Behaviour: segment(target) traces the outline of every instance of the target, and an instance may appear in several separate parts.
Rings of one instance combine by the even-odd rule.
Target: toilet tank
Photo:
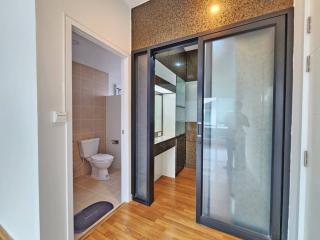
[[[80,144],[80,154],[82,158],[87,158],[92,156],[98,153],[99,141],[101,140],[98,138],[93,138],[95,139],[91,139],[81,140],[79,146]]]

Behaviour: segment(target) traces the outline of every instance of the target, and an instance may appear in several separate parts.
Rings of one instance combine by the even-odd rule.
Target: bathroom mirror
[[[154,132],[155,144],[160,142],[165,141],[175,136],[175,119],[176,85],[176,75],[167,67],[157,60],[155,60],[154,92]]]

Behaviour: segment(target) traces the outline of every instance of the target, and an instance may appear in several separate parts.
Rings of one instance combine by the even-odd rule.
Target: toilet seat
[[[113,157],[112,155],[99,153],[90,157],[90,162],[95,163],[105,163],[113,161]]]

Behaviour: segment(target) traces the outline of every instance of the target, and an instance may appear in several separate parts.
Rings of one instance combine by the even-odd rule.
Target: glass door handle
[[[201,138],[202,137],[201,130],[202,122],[197,122],[197,137]]]

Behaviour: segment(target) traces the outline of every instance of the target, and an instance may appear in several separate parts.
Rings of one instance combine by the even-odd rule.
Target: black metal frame
[[[290,149],[291,107],[291,68],[292,62],[286,62],[291,55],[292,49],[289,39],[291,39],[291,34],[289,35],[291,28],[287,23],[289,20],[288,16],[285,14],[281,16],[276,16],[255,22],[246,24],[235,28],[229,29],[208,35],[199,38],[198,66],[202,66],[198,70],[198,122],[200,122],[198,131],[199,135],[197,141],[197,199],[196,216],[197,222],[209,226],[245,239],[265,240],[270,239],[277,240],[282,239],[286,239],[287,219],[288,190],[289,184],[288,180],[290,159],[289,155]],[[203,188],[202,190],[203,177],[202,173],[203,167],[203,149],[202,145],[203,141],[203,97],[204,91],[203,87],[204,75],[204,44],[211,41],[265,28],[275,26],[275,69],[274,92],[273,134],[272,179],[271,214],[270,230],[271,234],[270,236],[259,234],[241,227],[225,223],[202,215],[202,204]]]
[[[285,59],[283,63],[286,67],[284,72],[285,80],[283,84],[283,107],[281,115],[284,119],[282,122],[283,126],[283,130],[281,134],[282,148],[276,146],[278,154],[282,154],[282,167],[277,173],[282,175],[281,182],[277,187],[279,194],[275,197],[280,197],[281,201],[275,209],[273,214],[280,213],[281,217],[278,226],[275,226],[277,230],[272,239],[275,240],[281,239],[283,240],[287,239],[288,212],[289,198],[290,172],[290,150],[291,127],[292,95],[292,70],[293,40],[293,8],[283,10],[226,26],[218,28],[212,31],[208,31],[182,38],[166,42],[138,50],[132,52],[132,93],[135,93],[135,63],[134,59],[137,54],[148,54],[148,79],[149,83],[148,88],[148,136],[149,140],[148,153],[149,158],[148,167],[148,184],[149,196],[147,201],[135,198],[135,140],[135,94],[131,95],[132,127],[131,137],[132,141],[132,188],[133,200],[148,205],[152,204],[153,200],[154,168],[153,148],[154,140],[153,134],[154,124],[154,81],[152,81],[154,74],[154,57],[156,53],[187,44],[195,43],[199,40],[201,44],[201,37],[211,34],[216,34],[225,37],[221,34],[231,32],[235,29],[249,27],[248,32],[255,24],[259,25],[259,22],[274,18],[281,17],[285,18],[285,50]],[[197,171],[197,222],[203,224],[214,227],[223,231],[248,239],[271,239],[253,235],[242,229],[234,229],[217,222],[213,225],[211,221],[201,217],[201,210],[200,206],[202,202],[200,198],[202,194],[201,183],[201,179],[199,175],[199,171],[202,167],[202,161],[198,161],[202,158],[202,151],[197,150],[197,161],[196,165]],[[202,112],[203,108],[202,99],[198,98],[198,122],[203,122]],[[198,66],[203,66],[203,53],[198,55]],[[197,149],[201,149],[202,139],[197,139]],[[198,68],[198,75],[202,77],[203,69]],[[203,94],[201,87],[198,86],[198,96]],[[202,136],[203,129],[201,124],[198,130]],[[273,139],[277,136],[273,135]]]
[[[132,198],[136,201],[146,205],[151,205],[153,201],[154,197],[154,186],[153,182],[154,176],[154,161],[150,161],[153,159],[154,131],[154,81],[152,80],[154,75],[154,60],[151,56],[151,50],[145,51],[137,51],[132,53],[132,66],[131,85],[132,89],[131,104],[131,157],[132,157],[131,162],[132,162],[131,171],[132,176],[131,187]],[[147,159],[149,159],[147,163],[147,185],[148,193],[147,199],[142,199],[136,196],[136,100],[136,76],[136,65],[135,58],[140,55],[145,55],[146,54],[148,59],[147,70],[148,91],[147,102],[147,137],[148,141],[147,152]]]
[[[292,83],[293,75],[293,46],[294,18],[294,11],[292,10],[286,13],[286,58],[285,65],[286,63],[285,78],[285,111],[284,134],[284,150],[283,157],[284,155],[283,166],[282,203],[282,216],[281,239],[287,239],[288,232],[289,206],[290,177],[290,164],[291,142],[291,134],[292,112],[292,103],[293,81]]]

